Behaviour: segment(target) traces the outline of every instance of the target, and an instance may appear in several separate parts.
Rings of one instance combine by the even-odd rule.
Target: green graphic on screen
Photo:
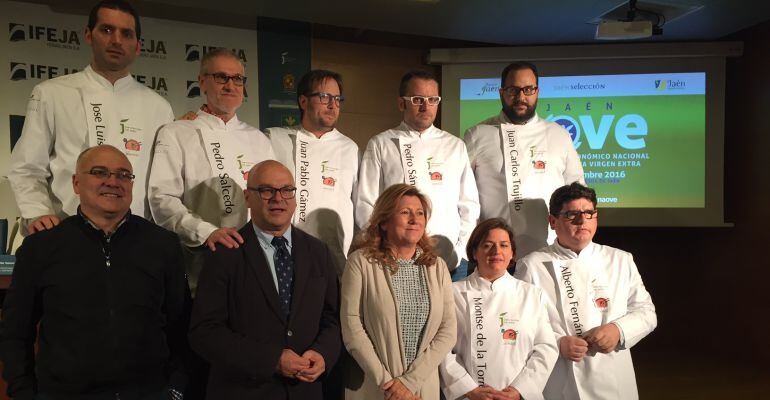
[[[560,124],[570,134],[583,165],[586,183],[598,192],[600,207],[637,208],[704,208],[705,193],[705,73],[662,73],[646,74],[540,77],[537,112],[540,117]],[[461,79],[460,123],[462,132],[481,121],[500,113],[499,79]]]

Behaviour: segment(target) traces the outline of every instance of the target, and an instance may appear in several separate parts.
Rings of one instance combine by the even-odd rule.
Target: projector
[[[595,38],[601,40],[623,40],[638,39],[650,37],[654,34],[659,34],[657,27],[654,27],[652,21],[642,20],[635,21],[602,21],[597,26]]]

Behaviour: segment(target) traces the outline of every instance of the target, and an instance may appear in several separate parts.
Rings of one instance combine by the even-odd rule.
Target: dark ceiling
[[[626,2],[621,0],[402,0],[276,0],[272,1],[260,0],[141,0],[135,2],[143,15],[219,25],[248,28],[255,28],[257,17],[264,17],[307,22],[320,25],[352,29],[360,33],[374,31],[485,43],[511,45],[594,43],[595,26],[586,22]],[[770,20],[770,2],[738,0],[649,0],[654,2],[687,7],[703,6],[700,9],[664,25],[663,34],[652,39],[658,41],[706,41],[719,39],[745,28]],[[70,11],[85,12],[94,1],[72,0],[30,0]]]

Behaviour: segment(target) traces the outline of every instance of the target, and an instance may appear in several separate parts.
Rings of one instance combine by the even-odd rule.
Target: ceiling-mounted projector
[[[685,5],[667,3],[666,0],[628,0],[601,15],[586,22],[597,25],[595,38],[601,40],[625,40],[640,39],[662,34],[663,25],[698,10],[704,7],[699,5]]]
[[[625,40],[645,38],[653,36],[654,30],[653,23],[650,21],[603,21],[597,26],[595,38],[601,40]]]

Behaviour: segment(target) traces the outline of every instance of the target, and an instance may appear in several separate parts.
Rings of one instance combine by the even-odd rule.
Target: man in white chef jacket
[[[138,14],[128,2],[120,0],[105,0],[92,7],[85,33],[85,40],[92,48],[92,61],[83,71],[45,81],[35,86],[29,99],[23,131],[12,152],[8,177],[22,216],[23,232],[29,234],[54,227],[65,217],[75,215],[79,199],[70,189],[76,158],[85,148],[108,143],[124,152],[132,164],[136,178],[131,210],[134,215],[147,217],[145,187],[150,153],[157,129],[162,125],[173,120],[172,110],[167,101],[150,89],[139,83],[130,75],[129,68],[140,51],[141,26]]]
[[[355,231],[354,216],[354,205],[358,180],[359,150],[356,143],[336,129],[341,107],[344,101],[342,77],[338,73],[326,70],[311,70],[301,78],[297,87],[297,100],[301,115],[301,125],[287,128],[277,127],[266,129],[277,158],[294,174],[297,185],[297,208],[294,215],[293,224],[325,242],[335,257],[337,272],[341,276]]]
[[[247,222],[249,215],[244,196],[249,171],[254,164],[275,157],[266,134],[238,119],[236,112],[243,102],[245,82],[244,67],[236,55],[225,49],[216,49],[207,53],[201,61],[199,84],[207,102],[197,111],[195,120],[176,121],[164,126],[158,133],[148,187],[148,199],[153,218],[157,224],[178,234],[184,245],[188,278],[193,295],[197,287],[197,282],[206,249],[215,251],[217,242],[228,248],[236,248],[244,242],[237,230]]]
[[[425,71],[411,71],[402,78],[399,90],[398,106],[403,115],[403,121],[396,127],[381,133],[370,139],[361,161],[356,214],[356,222],[360,228],[366,224],[378,197],[387,187],[397,183],[405,183],[414,185],[429,197],[432,204],[432,215],[427,226],[427,231],[437,242],[438,254],[444,259],[451,270],[455,270],[466,257],[465,248],[468,239],[479,217],[479,202],[475,179],[469,161],[465,144],[456,136],[433,126],[440,101],[438,82],[433,75]]]
[[[517,259],[554,241],[554,235],[548,231],[546,220],[548,213],[547,202],[554,189],[575,181],[584,182],[582,165],[568,132],[556,123],[541,119],[536,113],[538,94],[538,74],[535,66],[527,62],[515,62],[504,68],[501,77],[500,97],[502,105],[500,114],[483,121],[466,132],[464,138],[478,187],[482,220],[497,217],[508,220],[516,235]]]
[[[531,253],[517,263],[515,277],[541,287],[549,300],[548,309],[550,321],[558,340],[560,356],[546,385],[544,393],[546,399],[637,399],[638,395],[630,349],[657,326],[655,308],[630,253],[592,242],[598,223],[597,199],[595,191],[576,182],[557,189],[550,199],[549,225],[556,233],[557,239],[553,244]]]

